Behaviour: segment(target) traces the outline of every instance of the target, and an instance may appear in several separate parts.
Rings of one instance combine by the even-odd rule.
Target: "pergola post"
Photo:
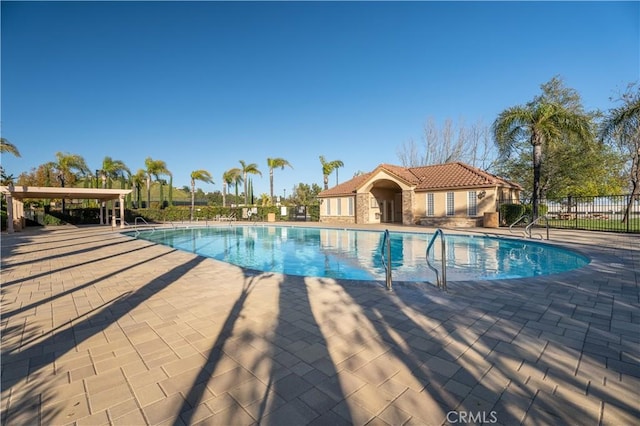
[[[5,194],[7,206],[7,232],[10,233],[14,233],[14,225],[13,220],[14,222],[13,200],[12,196],[10,192],[5,193]]]
[[[17,188],[11,184],[6,186],[0,186],[0,192],[7,197],[7,214],[8,218],[7,231],[12,232],[21,230],[25,225],[23,199],[94,199],[98,202],[99,210],[99,221],[100,225],[107,225],[109,221],[109,212],[108,208],[105,204],[106,201],[111,201],[113,210],[112,226],[115,227],[117,220],[115,204],[115,200],[120,200],[120,218],[124,220],[124,200],[126,195],[131,193],[132,189],[117,189],[79,188],[57,187],[37,187],[21,186]],[[124,221],[120,225],[123,227]]]
[[[124,228],[125,226],[124,216],[125,214],[125,196],[121,194],[119,197],[120,217],[120,228]]]

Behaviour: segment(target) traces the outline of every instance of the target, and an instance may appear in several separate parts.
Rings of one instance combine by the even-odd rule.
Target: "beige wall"
[[[347,222],[351,223],[355,222],[355,211],[356,209],[354,196],[343,196],[345,197],[324,198],[320,207],[320,215],[321,221],[332,221]],[[352,204],[351,212],[349,208],[350,200]],[[331,206],[329,210],[327,210],[327,205]]]
[[[486,212],[492,212],[496,211],[496,196],[495,188],[483,188],[479,189],[467,189],[454,191],[454,216],[459,217],[468,217],[468,191],[476,191],[476,215],[472,217],[481,217]],[[434,197],[434,211],[433,217],[446,217],[446,199],[448,191],[433,191]],[[427,216],[427,194],[430,192],[418,192],[415,196],[414,214],[418,217]],[[481,198],[477,198],[477,195],[484,191],[485,195]]]
[[[476,214],[473,218],[482,218],[485,212],[495,212],[497,207],[497,199],[501,197],[509,197],[517,200],[518,195],[517,191],[505,188],[487,187],[489,188],[464,189],[453,191],[454,195],[454,217],[463,218],[468,218],[468,194],[471,190],[476,192]],[[356,206],[356,196],[343,196],[323,199],[320,211],[320,222],[355,223],[356,210],[365,208],[361,206]],[[364,212],[365,223],[380,223],[380,213],[377,201],[383,200],[394,201],[394,218],[398,221],[403,219],[398,215],[402,213],[402,195],[396,191],[378,188],[374,188],[371,194],[359,194],[358,201],[367,203]],[[427,192],[416,192],[414,198],[412,223],[427,216]],[[446,206],[447,190],[443,191],[433,191],[434,197],[434,213],[432,217],[446,217]],[[353,209],[349,215],[349,199],[353,199]],[[327,215],[327,203],[332,207]],[[338,204],[340,204],[340,214],[338,214]],[[477,196],[484,192],[481,198]]]

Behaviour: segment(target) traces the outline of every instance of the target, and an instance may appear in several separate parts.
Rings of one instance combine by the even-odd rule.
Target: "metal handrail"
[[[438,228],[430,240],[426,250],[426,259],[427,265],[430,269],[434,271],[436,275],[437,287],[441,288],[445,291],[447,290],[446,277],[446,244],[444,234],[442,230]],[[432,246],[433,246],[438,235],[441,237],[441,243],[442,273],[442,280],[438,271],[431,263],[429,259]]]
[[[386,286],[387,290],[392,291],[392,281],[391,258],[391,253],[390,238],[389,231],[385,230],[383,237],[383,242],[381,248],[381,260],[383,265],[385,269],[386,277]],[[386,247],[387,254],[388,264],[385,258],[385,249]]]
[[[138,216],[138,217],[135,218],[134,223],[134,229],[136,233],[136,238],[140,233],[140,231],[138,229],[138,222],[140,221],[144,223],[147,227],[152,227],[152,233],[155,232],[155,227],[154,227],[147,222],[143,217]]]
[[[543,218],[545,220],[546,230],[546,239],[549,240],[549,221],[547,215],[542,215],[544,216],[540,216],[526,226],[525,231],[529,238],[532,238],[532,234],[531,227]],[[541,235],[539,233],[540,239],[543,239]]]
[[[233,221],[237,221],[237,215],[236,211],[231,211],[229,216],[228,219],[229,219],[228,226],[232,226],[231,225]]]
[[[134,222],[134,226],[138,227],[137,226],[139,221],[143,222],[145,225],[150,226],[150,225],[143,217],[139,216],[135,218]]]
[[[511,224],[509,226],[509,230],[511,233],[515,233],[512,229],[513,227],[524,219],[528,219],[530,217],[526,214],[527,213],[523,214],[515,221]]]

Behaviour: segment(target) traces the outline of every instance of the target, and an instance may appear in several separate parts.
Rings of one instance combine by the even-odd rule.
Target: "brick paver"
[[[428,285],[395,283],[394,292],[387,292],[382,283],[341,281],[255,272],[136,239],[104,227],[49,227],[2,236],[2,316],[2,424],[119,425],[158,424],[186,425],[303,424],[437,425],[453,423],[625,425],[640,423],[640,240],[639,236],[552,230],[550,242],[578,250],[591,258],[591,264],[579,270],[551,276],[514,280],[450,282],[448,294]]]

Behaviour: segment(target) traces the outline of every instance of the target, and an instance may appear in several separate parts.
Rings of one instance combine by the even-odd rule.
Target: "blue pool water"
[[[385,273],[380,254],[383,241],[383,232],[357,230],[271,226],[229,226],[220,227],[177,229],[162,229],[140,232],[139,238],[255,270],[277,272],[292,275],[324,277],[359,280],[385,280]],[[468,235],[446,235],[447,277],[449,281],[519,278],[559,273],[583,267],[590,262],[587,258],[572,251],[533,241]],[[432,234],[401,232],[390,232],[393,281],[424,281],[435,282],[435,274],[426,266],[425,251]],[[441,263],[441,246],[438,238],[433,248],[432,264],[439,268]]]

